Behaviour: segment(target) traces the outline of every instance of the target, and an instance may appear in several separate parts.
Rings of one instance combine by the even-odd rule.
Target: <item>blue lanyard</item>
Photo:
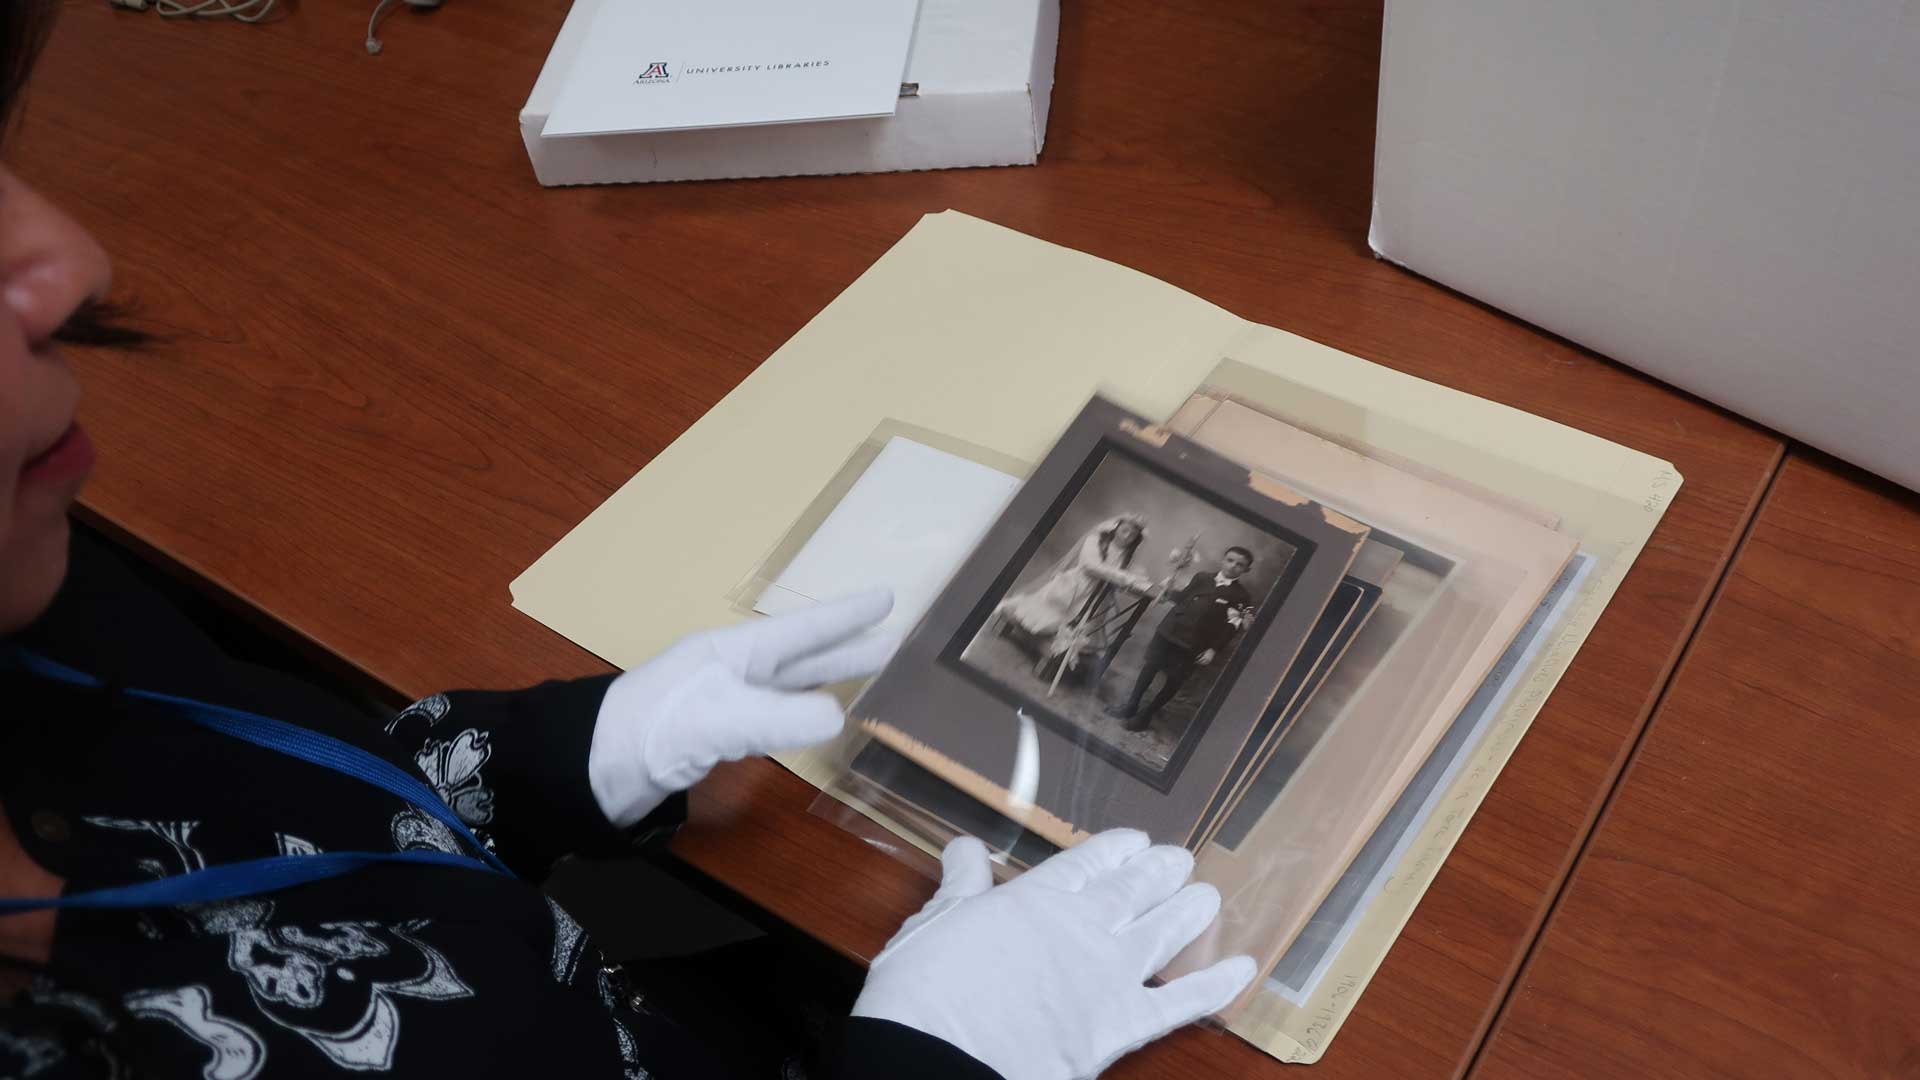
[[[154,691],[125,689],[126,696],[168,705],[201,727],[359,779],[398,797],[447,826],[479,853],[479,858],[439,851],[335,852],[260,858],[219,865],[170,877],[67,896],[36,898],[0,898],[0,914],[52,908],[135,908],[205,902],[259,894],[354,872],[381,863],[430,864],[489,870],[511,877],[511,871],[471,833],[467,826],[428,785],[393,764],[349,743],[288,723],[237,709]],[[12,650],[3,659],[42,678],[90,688],[105,687],[96,677],[23,650]]]

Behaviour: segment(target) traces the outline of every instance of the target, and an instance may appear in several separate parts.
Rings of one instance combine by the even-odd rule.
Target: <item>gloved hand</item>
[[[833,738],[842,728],[843,709],[830,694],[796,692],[876,673],[899,643],[893,636],[867,633],[892,610],[892,593],[880,588],[787,615],[760,619],[683,638],[654,659],[615,678],[602,701],[591,740],[587,774],[596,801],[611,823],[622,828],[635,824],[673,793],[690,787],[720,762],[815,744]]]
[[[942,855],[943,880],[929,904],[907,921],[875,960],[852,1015],[893,1021],[948,1041],[1010,1080],[1078,1080],[1094,1076],[1132,1049],[1227,1006],[1258,973],[1250,957],[1233,957],[1154,989],[1143,984],[1209,925],[1219,910],[1219,893],[1204,883],[1182,887],[1192,870],[1192,855],[1176,846],[1151,846],[1145,833],[1116,828],[1052,857],[1009,883],[995,888],[986,847],[969,836],[952,841]]]

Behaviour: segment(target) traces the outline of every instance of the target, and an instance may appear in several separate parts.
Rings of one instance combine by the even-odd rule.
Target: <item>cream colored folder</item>
[[[1144,416],[1170,416],[1200,384],[1211,383],[1326,438],[1381,457],[1438,467],[1515,503],[1532,505],[1606,560],[1586,580],[1575,615],[1480,748],[1484,761],[1462,772],[1460,794],[1470,813],[1641,548],[1681,481],[1669,464],[1586,433],[1382,367],[1283,331],[1260,326],[1136,271],[948,210],[928,216],[742,383],[512,583],[514,606],[615,665],[631,667],[688,631],[741,619],[727,592],[758,565],[866,435],[887,419],[928,428],[1018,459],[1037,462],[1094,391]],[[1452,814],[1421,851],[1420,872],[1368,910],[1369,925],[1344,950],[1338,994],[1307,1008],[1263,992],[1233,1029],[1279,1057],[1310,1061],[1325,1047],[1456,836],[1462,819]],[[781,760],[819,787],[836,778],[837,750],[786,755]]]

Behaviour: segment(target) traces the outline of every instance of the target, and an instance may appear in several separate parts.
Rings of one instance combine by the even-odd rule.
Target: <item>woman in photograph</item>
[[[1045,664],[1071,650],[1073,635],[1061,633],[1070,627],[1085,628],[1102,624],[1102,614],[1112,610],[1114,589],[1145,595],[1153,586],[1151,579],[1131,567],[1147,532],[1146,520],[1138,514],[1126,513],[1106,520],[1088,532],[1065,556],[1029,588],[1009,595],[996,609],[995,617],[1004,636],[1023,636]]]

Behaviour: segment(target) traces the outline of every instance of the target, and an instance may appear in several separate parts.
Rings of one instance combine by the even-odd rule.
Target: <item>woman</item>
[[[837,703],[810,687],[871,673],[888,648],[867,631],[891,604],[884,592],[692,637],[622,676],[553,683],[514,693],[450,692],[418,703],[384,725],[288,674],[236,660],[109,552],[71,539],[66,515],[92,464],[92,448],[73,418],[79,389],[56,344],[136,339],[101,317],[109,270],[101,248],[48,202],[0,168],[0,1076],[208,1076],[231,1080],[368,1073],[653,1078],[799,1075],[800,1064],[762,1051],[767,1032],[720,1027],[656,972],[609,967],[572,919],[531,885],[565,852],[620,849],[636,833],[678,821],[682,793],[718,761],[829,739],[842,725]],[[1218,894],[1185,883],[1191,857],[1121,830],[1097,837],[996,888],[984,846],[963,838],[944,853],[941,889],[877,958],[832,1054],[805,1067],[830,1077],[1061,1078],[1092,1075],[1127,1050],[1225,1005],[1254,977],[1245,957],[1151,990],[1142,982],[1212,921]],[[0,116],[21,90],[53,5],[0,0]],[[633,897],[633,919],[648,919],[646,897]]]
[[[1099,646],[1084,633],[1103,624],[1103,616],[1113,612],[1112,594],[1115,589],[1144,594],[1153,587],[1149,577],[1131,569],[1135,554],[1146,537],[1146,521],[1138,515],[1124,514],[1105,520],[1087,532],[1075,546],[1029,588],[1009,595],[996,607],[995,616],[1003,633],[1018,632],[1032,643],[1045,664],[1071,650],[1079,654]],[[1075,633],[1061,634],[1071,627]]]

